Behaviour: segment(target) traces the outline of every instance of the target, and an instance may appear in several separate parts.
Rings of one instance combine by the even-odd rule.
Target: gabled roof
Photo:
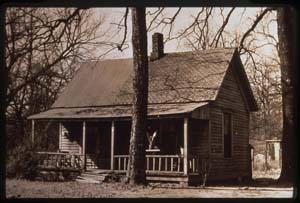
[[[166,54],[163,58],[149,63],[149,96],[148,103],[175,103],[205,101],[215,99],[226,71],[233,56],[234,49],[215,49],[217,50],[195,51],[191,52],[173,53]],[[52,107],[78,107],[97,106],[118,105],[131,104],[132,94],[132,78],[133,68],[132,59],[117,59],[113,60],[107,60],[96,62],[87,63],[83,65],[73,79],[68,85],[65,90],[59,97]]]
[[[149,62],[149,85],[148,104],[179,104],[201,102],[211,101],[215,100],[227,70],[234,56],[239,58],[234,49],[224,49],[218,49],[199,51],[168,53],[161,59]],[[125,106],[131,104],[133,90],[132,89],[133,64],[132,59],[114,59],[112,60],[106,60],[95,62],[84,63],[78,71],[72,81],[68,84],[66,88],[53,105],[51,109],[60,108],[68,108],[109,107]],[[255,110],[257,107],[246,75],[244,70],[239,70],[236,72],[241,73],[243,90],[247,91],[245,95],[251,95],[246,99],[249,100],[250,110]],[[29,118],[36,118],[34,116]]]

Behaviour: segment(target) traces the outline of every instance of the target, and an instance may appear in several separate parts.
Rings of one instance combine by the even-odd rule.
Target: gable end
[[[260,110],[258,108],[258,107],[257,103],[251,88],[250,83],[241,60],[237,51],[235,51],[233,58],[233,67],[235,71],[237,77],[236,78],[239,83],[240,83],[240,87],[242,91],[251,112]]]

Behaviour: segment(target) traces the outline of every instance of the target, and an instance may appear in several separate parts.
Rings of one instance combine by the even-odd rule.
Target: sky
[[[227,34],[229,37],[235,29],[241,33],[245,33],[253,23],[253,21],[258,13],[261,11],[261,8],[237,8],[233,13],[227,26],[227,31],[229,31]],[[115,30],[117,26],[115,24],[120,22],[125,12],[125,8],[93,8],[95,15],[95,19],[99,18],[100,19],[104,17],[104,23],[99,31],[100,32],[110,29]],[[200,8],[186,8],[182,8],[182,9],[174,22],[174,26],[173,33],[177,33],[178,31],[182,30],[188,26],[193,20],[192,16],[196,16]],[[114,50],[114,51],[105,56],[105,58],[132,58],[131,33],[131,14],[129,11],[127,33],[127,40],[129,47],[123,51]],[[165,43],[165,52],[177,52],[188,51],[191,49],[185,45],[182,40],[173,40]],[[222,17],[216,14],[220,12],[215,12],[214,17],[210,23],[210,27],[213,29],[216,29],[220,27],[220,23],[222,23]],[[264,46],[259,51],[265,55],[270,56],[274,55],[274,47]],[[269,31],[277,40],[277,26],[276,21],[271,21],[269,27]],[[153,32],[162,32],[162,29],[157,29],[148,33],[148,55],[150,55],[152,47],[151,41]],[[124,34],[124,30],[121,30],[120,33],[110,40],[114,42],[121,42],[123,38]],[[164,12],[164,16],[172,16],[176,12],[178,8],[167,8]],[[267,43],[265,42],[269,41],[260,35],[256,35],[256,41],[257,45]],[[273,19],[277,16],[273,13],[266,17],[266,21],[269,17],[269,19]],[[95,54],[100,56],[104,50],[99,49]],[[146,12],[150,11],[153,12],[158,8],[151,8],[146,10]],[[224,14],[228,13],[231,8],[225,8]],[[261,30],[260,25],[258,25],[256,30]],[[150,20],[148,16],[147,21],[148,26]],[[164,30],[165,35],[167,30]]]

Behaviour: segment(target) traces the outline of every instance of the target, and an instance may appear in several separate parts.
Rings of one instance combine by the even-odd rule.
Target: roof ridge
[[[211,52],[223,50],[230,50],[234,51],[237,47],[218,47],[216,48],[211,48],[203,50],[196,50],[186,51],[170,52],[163,53],[166,55],[180,54],[189,53],[195,53],[199,52],[200,53]],[[92,63],[103,62],[114,61],[131,60],[134,58],[130,57],[125,57],[127,58],[110,58],[102,59],[92,60],[94,59],[84,61],[83,64],[88,63]],[[150,56],[148,56],[148,57],[150,61]]]

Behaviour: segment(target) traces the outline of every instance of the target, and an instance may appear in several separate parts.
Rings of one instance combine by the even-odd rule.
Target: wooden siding
[[[205,105],[195,110],[191,113],[191,118],[202,119],[209,119],[209,105]]]
[[[61,135],[62,133],[60,144],[60,151],[64,151],[72,153],[81,153],[82,134],[82,126],[81,124],[76,122],[77,123],[62,123],[61,132],[62,130]]]
[[[192,156],[203,157],[208,157],[209,152],[208,137],[209,124],[208,120],[190,119],[190,124],[189,129],[190,127],[189,134],[189,151]]]
[[[249,167],[250,162],[249,157],[249,112],[241,89],[239,80],[236,75],[232,66],[228,69],[219,93],[215,102],[210,105],[211,131],[211,135],[210,139],[211,145],[211,171],[209,175],[209,179],[221,179],[236,178],[239,176],[246,176],[250,174]],[[229,112],[232,116],[232,157],[228,158],[224,158],[223,135],[223,112]]]

